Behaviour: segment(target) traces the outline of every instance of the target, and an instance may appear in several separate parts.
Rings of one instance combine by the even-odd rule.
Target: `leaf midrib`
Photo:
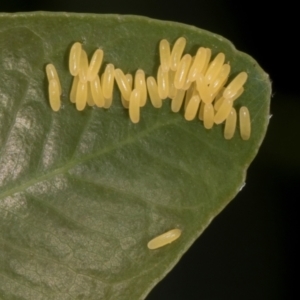
[[[100,157],[117,149],[121,148],[126,145],[133,143],[140,138],[143,137],[152,132],[163,127],[178,123],[180,120],[179,118],[175,118],[167,122],[162,123],[158,123],[151,127],[146,129],[140,133],[135,135],[134,137],[130,137],[125,139],[114,145],[89,154],[78,159],[71,160],[66,164],[55,169],[48,173],[41,175],[42,176],[37,175],[33,178],[15,187],[9,189],[0,193],[0,200],[17,193],[21,192],[34,185],[43,181],[51,179],[57,175],[64,173],[74,167],[84,163],[97,157]]]

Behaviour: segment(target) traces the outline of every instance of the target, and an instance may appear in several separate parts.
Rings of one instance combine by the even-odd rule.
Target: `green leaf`
[[[56,299],[144,299],[154,285],[166,275],[213,219],[237,194],[244,182],[247,168],[255,156],[266,132],[269,114],[270,88],[269,78],[252,58],[236,50],[229,41],[215,34],[187,25],[132,16],[53,13],[0,14],[0,233],[0,299]],[[99,46],[105,51],[104,61],[133,74],[139,68],[144,69],[147,75],[156,75],[159,62],[158,43],[164,37],[172,43],[181,35],[187,38],[186,52],[194,54],[199,46],[210,47],[214,56],[222,51],[232,66],[231,79],[240,71],[246,71],[249,76],[244,93],[236,103],[236,108],[245,105],[251,110],[252,134],[249,141],[243,141],[237,131],[231,141],[223,139],[223,125],[216,126],[211,130],[206,130],[198,119],[187,123],[181,113],[175,114],[170,111],[170,100],[165,100],[162,109],[155,109],[149,102],[142,110],[140,123],[130,123],[127,110],[122,108],[118,91],[115,89],[112,107],[108,110],[90,107],[79,113],[68,98],[72,78],[68,71],[68,55],[71,45],[76,41],[82,42],[89,55]],[[63,87],[62,108],[58,113],[51,111],[48,101],[45,67],[48,62],[56,66]],[[171,244],[156,250],[148,250],[147,243],[150,239],[173,228],[181,228],[182,236]]]

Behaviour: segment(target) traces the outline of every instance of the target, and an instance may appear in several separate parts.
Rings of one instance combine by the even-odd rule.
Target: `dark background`
[[[300,108],[298,47],[296,42],[299,38],[297,27],[297,9],[290,0],[269,4],[265,1],[236,1],[216,0],[180,1],[176,2],[157,0],[148,1],[134,0],[83,0],[59,0],[43,1],[1,0],[0,11],[6,12],[46,10],[54,11],[132,14],[142,15],[158,19],[175,21],[190,24],[220,34],[232,41],[238,49],[253,56],[270,76],[273,82],[273,96],[271,106],[272,117],[266,138],[257,156],[248,171],[246,187],[216,219],[183,257],[179,263],[163,281],[157,285],[146,300],[176,299],[181,300],[210,300],[295,299],[297,294],[298,249],[295,242],[299,238],[298,203],[300,199],[299,185],[300,173],[300,133],[299,116]]]

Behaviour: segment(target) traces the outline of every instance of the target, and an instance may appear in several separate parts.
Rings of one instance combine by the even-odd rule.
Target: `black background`
[[[299,115],[300,109],[298,45],[299,34],[297,28],[297,8],[289,1],[272,2],[271,7],[267,1],[250,1],[202,0],[194,1],[187,0],[175,2],[158,0],[149,1],[125,0],[112,0],[106,1],[98,0],[70,1],[62,0],[42,1],[1,0],[0,11],[5,12],[48,10],[55,11],[132,14],[142,15],[158,19],[175,21],[190,24],[220,34],[232,41],[238,49],[253,56],[270,76],[273,82],[273,96],[271,106],[272,117],[265,140],[256,158],[248,170],[247,183],[244,189],[212,223],[204,233],[194,244],[177,265],[162,282],[158,284],[148,296],[147,300],[177,299],[202,300],[294,299],[297,294],[298,249],[296,243],[299,236],[299,222],[297,218],[299,197],[300,161],[300,134]]]

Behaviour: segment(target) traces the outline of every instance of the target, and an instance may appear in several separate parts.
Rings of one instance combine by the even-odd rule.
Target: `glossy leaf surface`
[[[30,14],[0,14],[0,279],[0,294],[2,299],[60,299],[143,299],[155,284],[165,276],[214,218],[235,196],[244,182],[246,170],[256,154],[265,134],[269,116],[270,84],[268,77],[253,59],[237,50],[225,38],[197,28],[181,24],[131,16],[52,13],[34,13]],[[212,130],[206,130],[199,120],[186,122],[182,113],[171,113],[169,100],[165,100],[161,109],[154,109],[149,101],[141,112],[141,120],[137,125],[130,122],[127,110],[122,107],[119,93],[115,87],[112,107],[108,110],[88,107],[80,113],[68,99],[72,78],[68,71],[68,55],[71,45],[77,41],[82,42],[90,58],[95,49],[99,47],[104,50],[104,64],[112,63],[126,73],[134,74],[139,67],[149,76],[156,76],[159,61],[158,50],[159,41],[165,37],[173,44],[180,35],[187,38],[186,52],[194,55],[200,46],[212,48],[213,56],[223,51],[232,68],[231,79],[240,71],[247,71],[249,78],[245,86],[245,92],[235,104],[237,108],[245,104],[251,112],[252,135],[249,141],[243,141],[237,132],[232,140],[228,141],[223,138],[224,125],[215,126]],[[61,110],[57,113],[50,110],[45,65],[52,62],[56,67],[63,89]],[[146,245],[150,239],[174,228],[182,229],[182,236],[171,244],[156,250],[149,250]]]

